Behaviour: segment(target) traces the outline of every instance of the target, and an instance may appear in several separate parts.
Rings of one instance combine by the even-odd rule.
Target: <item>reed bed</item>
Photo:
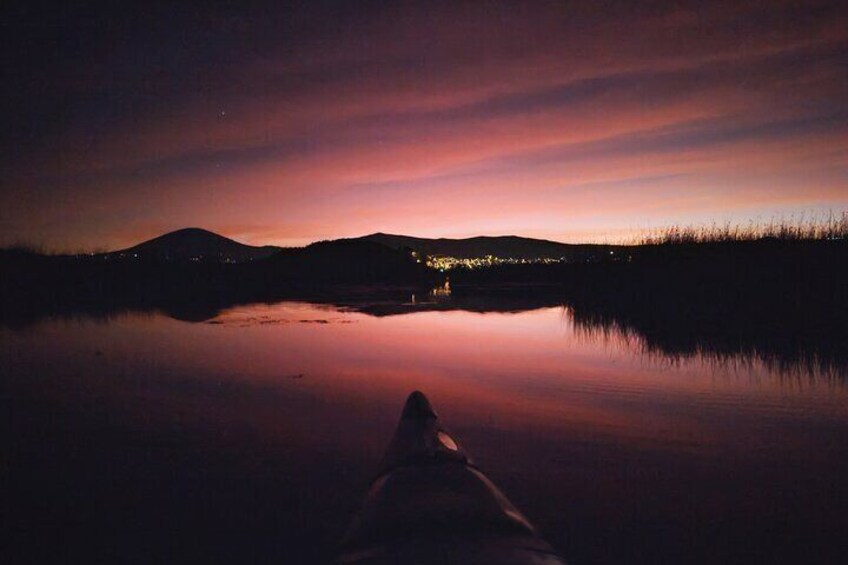
[[[840,214],[831,213],[824,216],[779,218],[766,222],[753,221],[741,225],[728,222],[723,224],[713,223],[706,226],[670,226],[641,237],[636,241],[636,245],[670,245],[743,242],[771,240],[778,241],[815,241],[848,239],[848,211],[844,211]]]

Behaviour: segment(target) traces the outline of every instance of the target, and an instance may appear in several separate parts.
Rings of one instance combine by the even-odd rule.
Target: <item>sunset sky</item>
[[[733,1],[704,3],[566,2],[316,2],[204,8],[185,2],[170,6],[81,3],[6,5],[1,10],[3,56],[0,150],[0,245],[25,243],[62,251],[118,248],[181,227],[200,226],[248,243],[290,245],[379,231],[429,237],[513,234],[570,242],[617,241],[652,227],[820,214],[848,210],[848,2]]]

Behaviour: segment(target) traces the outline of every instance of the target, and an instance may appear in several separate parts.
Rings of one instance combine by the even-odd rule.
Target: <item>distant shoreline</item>
[[[367,242],[330,243],[296,254],[283,254],[243,264],[138,260],[107,261],[84,257],[50,257],[18,252],[0,252],[0,304],[0,325],[17,329],[47,318],[84,316],[107,317],[124,311],[158,311],[185,321],[209,320],[225,309],[248,304],[299,300],[352,309],[375,316],[462,309],[484,313],[517,311],[563,305],[583,327],[639,334],[647,346],[669,355],[711,354],[716,356],[751,355],[781,365],[817,366],[825,372],[848,375],[848,245],[848,240],[789,241],[767,240],[753,242],[725,242],[641,246],[625,256],[608,255],[583,261],[546,264],[506,264],[476,269],[456,269],[446,273],[425,267],[407,252]]]

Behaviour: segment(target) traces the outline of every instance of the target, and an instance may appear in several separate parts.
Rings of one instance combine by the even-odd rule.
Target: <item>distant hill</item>
[[[279,252],[283,248],[272,246],[259,247],[246,245],[204,229],[196,228],[187,228],[171,232],[126,249],[104,254],[110,258],[133,258],[169,262],[199,261],[225,263],[243,263],[266,258]]]
[[[280,282],[303,283],[407,283],[418,282],[432,278],[432,273],[404,252],[375,242],[358,239],[342,239],[338,240],[318,242],[302,248],[284,250],[270,258],[249,267],[262,270],[264,280],[276,283]]]
[[[450,239],[446,238],[432,239],[380,233],[375,233],[357,239],[379,243],[393,249],[409,248],[425,255],[441,255],[462,258],[477,258],[491,255],[503,258],[522,259],[559,258],[575,259],[617,248],[617,246],[585,244],[577,245],[516,236],[497,236],[493,237],[481,236],[463,239]]]
[[[525,260],[550,259],[565,259],[571,261],[593,260],[621,246],[590,244],[566,244],[554,241],[514,236],[481,236],[463,239],[438,238],[434,239],[382,233],[376,233],[362,237],[319,242],[303,248],[284,248],[273,246],[249,246],[201,228],[186,228],[162,235],[129,248],[100,255],[109,259],[140,259],[159,262],[249,263],[279,256],[279,263],[310,265],[309,269],[327,274],[333,269],[318,268],[318,263],[331,263],[344,269],[361,271],[367,267],[373,274],[377,272],[376,264],[382,260],[397,265],[396,260],[407,248],[429,256],[447,256],[462,259],[482,258],[489,255],[505,259]],[[297,272],[304,273],[304,268],[295,268]],[[346,253],[353,253],[356,258],[348,257]]]

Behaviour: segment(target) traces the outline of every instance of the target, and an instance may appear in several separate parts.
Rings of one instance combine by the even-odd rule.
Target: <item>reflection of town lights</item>
[[[430,291],[430,297],[435,299],[449,297],[451,294],[450,284],[448,280],[442,286],[438,286],[434,288]]]

